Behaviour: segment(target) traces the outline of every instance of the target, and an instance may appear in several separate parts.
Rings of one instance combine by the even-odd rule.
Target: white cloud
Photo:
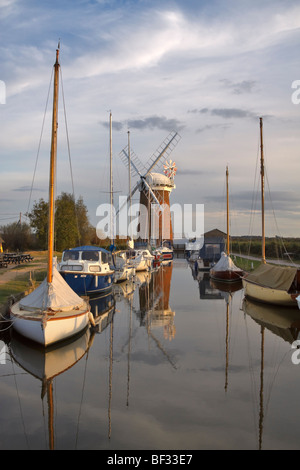
[[[296,58],[298,53],[300,8],[296,2],[289,2],[289,7],[279,2],[221,2],[196,3],[191,11],[189,2],[127,2],[126,10],[120,3],[100,2],[74,2],[71,8],[58,2],[36,4],[28,0],[25,7],[23,2],[5,2],[12,14],[7,17],[2,34],[8,39],[1,45],[2,67],[0,79],[6,82],[7,104],[1,108],[1,158],[9,169],[9,158],[28,169],[33,167],[57,42],[61,38],[61,60],[76,191],[95,207],[93,187],[99,196],[97,174],[105,164],[108,153],[108,131],[100,123],[106,121],[110,108],[116,123],[123,125],[113,132],[113,145],[116,155],[127,143],[126,128],[132,124],[132,141],[135,152],[144,163],[166,136],[172,125],[180,130],[182,138],[174,153],[178,169],[178,185],[172,196],[173,202],[203,202],[204,198],[219,191],[225,166],[228,162],[236,175],[233,183],[236,192],[242,187],[251,189],[252,182],[249,177],[254,170],[258,137],[258,123],[253,117],[260,115],[275,116],[265,121],[266,145],[270,149],[272,177],[276,188],[293,190],[298,184],[295,171],[284,177],[283,164],[294,168],[298,161],[299,138],[297,132],[299,108],[291,103],[291,82],[299,78]],[[15,173],[11,171],[12,179],[7,188],[26,186],[31,183],[15,181]],[[65,132],[63,119],[59,127],[59,137]],[[188,112],[206,108],[207,112]],[[48,140],[49,125],[45,131]]]

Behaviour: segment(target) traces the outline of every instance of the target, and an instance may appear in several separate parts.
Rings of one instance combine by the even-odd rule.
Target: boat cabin
[[[227,234],[217,229],[214,229],[205,233],[204,234],[204,242],[202,247],[199,252],[199,255],[203,262],[208,264],[217,262],[221,258],[221,254],[225,251],[226,244],[226,240]]]
[[[72,271],[95,272],[101,272],[105,266],[109,269],[111,261],[111,256],[110,252],[104,249],[99,247],[88,246],[76,247],[78,248],[69,249],[64,251],[62,256],[62,260],[59,266],[59,269],[61,272],[66,271]]]

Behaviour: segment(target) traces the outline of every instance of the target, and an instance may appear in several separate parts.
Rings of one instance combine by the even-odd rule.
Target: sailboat
[[[220,260],[210,269],[210,277],[217,280],[221,281],[232,282],[236,282],[240,281],[244,273],[242,269],[236,267],[230,256],[230,247],[229,240],[230,242],[229,231],[229,201],[228,180],[229,174],[227,166],[226,168],[226,177],[227,199],[227,253],[223,252],[222,251]]]
[[[297,298],[300,293],[300,270],[295,267],[283,266],[277,266],[267,263],[265,257],[265,232],[264,209],[264,165],[263,142],[263,125],[262,118],[260,118],[261,164],[261,196],[262,218],[262,263],[252,272],[244,276],[242,280],[243,284],[245,297],[255,300],[276,305],[297,307]]]
[[[58,97],[59,71],[59,45],[56,54],[56,61],[54,65],[54,94],[53,101],[52,134],[50,162],[49,195],[49,215],[48,238],[48,259],[47,276],[41,284],[35,290],[13,305],[10,310],[10,314],[13,328],[22,335],[44,346],[45,347],[74,335],[78,333],[88,325],[91,313],[88,303],[77,295],[68,285],[61,276],[53,262],[54,238],[54,226],[55,184],[57,141],[57,119]]]
[[[110,196],[111,218],[111,231],[112,237],[111,242],[113,262],[114,276],[114,282],[117,283],[126,281],[130,279],[134,276],[135,272],[135,268],[131,260],[126,257],[125,254],[120,251],[116,252],[112,250],[114,250],[114,238],[113,213],[113,184],[112,161],[112,114],[110,111]]]
[[[151,269],[154,257],[147,248],[135,248],[134,239],[133,241],[132,233],[130,233],[128,242],[128,250],[120,254],[120,258],[123,258],[129,266],[132,266],[134,270],[134,273]],[[131,187],[131,161],[130,138],[130,131],[128,131],[128,165],[129,187],[129,194],[128,198],[129,202],[129,213],[131,217],[131,198],[132,194]],[[129,225],[131,231],[131,222]]]
[[[109,292],[112,288],[113,283],[116,277],[116,271],[111,265],[111,253],[103,248],[94,246],[87,245],[73,248],[63,251],[62,259],[59,265],[59,271],[63,277],[73,290],[79,295],[96,295]],[[111,186],[112,184],[112,165],[111,167]],[[112,187],[111,189],[111,199],[112,197]]]

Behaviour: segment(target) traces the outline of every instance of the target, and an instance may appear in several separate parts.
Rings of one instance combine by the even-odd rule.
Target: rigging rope
[[[81,238],[79,228],[78,217],[76,209],[75,195],[74,184],[72,166],[71,158],[70,147],[69,139],[67,122],[66,111],[64,93],[63,85],[62,72],[61,68],[60,66],[61,86],[63,103],[64,115],[65,120],[65,124],[67,140],[68,153],[70,169],[71,179],[72,189],[72,193],[74,201],[74,205],[76,224],[77,224],[78,240],[80,246],[80,240]]]
[[[43,120],[42,125],[42,127],[39,141],[34,170],[29,199],[27,210],[27,214],[28,214],[31,201],[32,194],[34,182],[37,166],[40,150],[42,137],[44,128],[45,120],[48,104],[51,87],[53,76],[53,68],[52,70],[47,97]]]

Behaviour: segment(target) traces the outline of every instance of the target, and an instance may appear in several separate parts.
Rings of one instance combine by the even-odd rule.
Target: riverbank
[[[25,264],[17,265],[12,264],[5,268],[0,268],[0,310],[2,314],[5,312],[11,296],[15,301],[20,296],[24,295],[28,290],[36,287],[44,278],[46,274],[47,264],[47,251],[30,251],[29,253],[34,259],[30,262]]]

